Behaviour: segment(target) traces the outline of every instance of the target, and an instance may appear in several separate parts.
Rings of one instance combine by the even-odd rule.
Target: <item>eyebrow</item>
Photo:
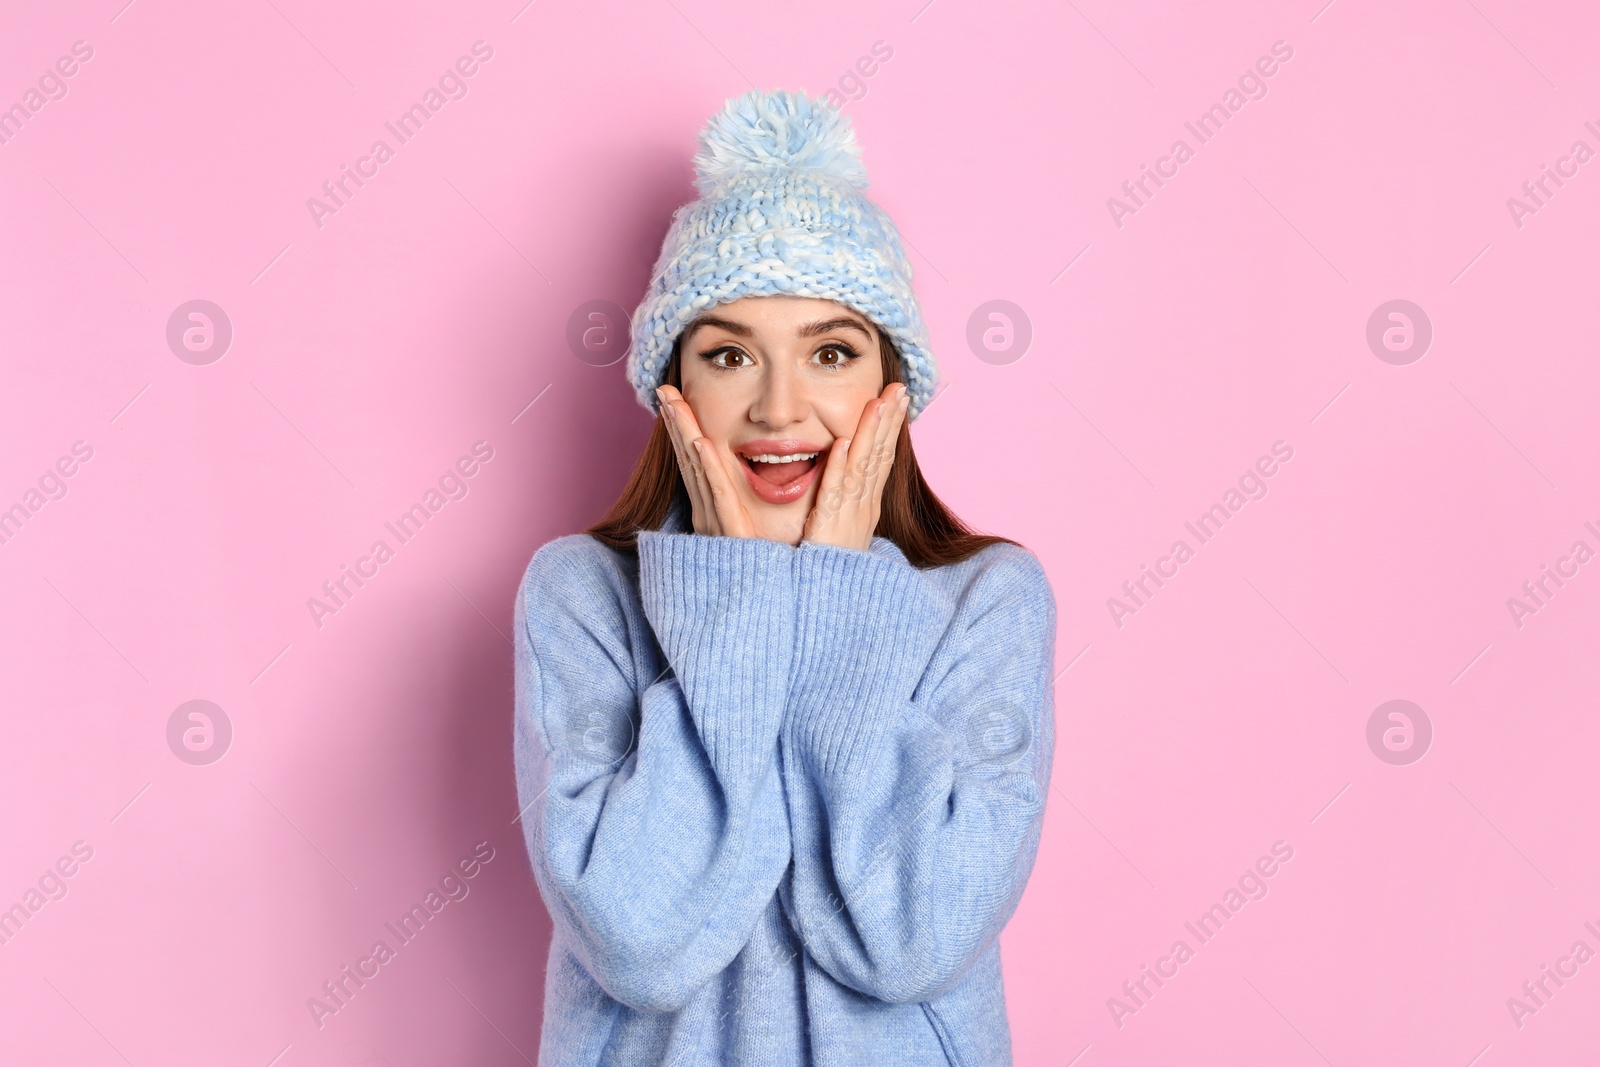
[[[683,340],[686,344],[694,332],[704,326],[720,328],[739,337],[750,338],[755,334],[753,328],[738,322],[710,314],[706,314],[699,317],[688,326],[683,335]],[[801,326],[797,332],[798,337],[812,337],[842,329],[854,329],[871,340],[871,335],[857,320],[846,317],[834,318],[814,321]]]

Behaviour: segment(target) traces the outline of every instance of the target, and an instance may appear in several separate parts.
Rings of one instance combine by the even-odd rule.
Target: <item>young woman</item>
[[[754,91],[733,101],[703,130],[695,163],[700,198],[677,211],[633,328],[629,378],[657,422],[626,490],[599,525],[545,544],[529,563],[517,600],[515,756],[521,815],[534,873],[554,925],[546,982],[540,1067],[587,1065],[1008,1065],[1012,1062],[997,939],[1021,896],[1037,850],[1053,753],[1054,598],[1039,561],[1020,544],[972,533],[935,498],[917,468],[907,427],[931,398],[936,375],[898,232],[870,200],[852,133],[839,113],[800,94]]]

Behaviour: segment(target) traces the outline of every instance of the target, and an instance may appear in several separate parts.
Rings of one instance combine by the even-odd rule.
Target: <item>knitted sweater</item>
[[[1053,754],[1052,661],[1057,607],[1040,562],[1024,548],[998,543],[957,564],[917,570],[888,538],[875,537],[870,551],[691,533],[678,504],[660,530],[639,533],[637,554],[617,552],[586,534],[558,537],[535,552],[520,587],[515,630],[515,769],[526,844],[554,929],[547,967],[539,1067],[873,1065],[992,1067],[1012,1064],[997,937],[1015,909],[1036,856]]]

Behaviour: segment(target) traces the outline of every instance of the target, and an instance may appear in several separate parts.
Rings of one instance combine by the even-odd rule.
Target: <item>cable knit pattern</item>
[[[913,270],[891,218],[862,193],[868,183],[849,119],[825,103],[794,92],[753,90],[732,100],[702,129],[694,165],[700,198],[680,207],[672,218],[645,295],[632,316],[627,372],[640,403],[654,414],[673,345],[688,323],[706,308],[750,296],[785,294],[831,300],[852,308],[890,334],[900,352],[909,400],[907,420],[914,420],[933,397],[938,373],[912,283]]]
[[[1020,547],[998,544],[961,563],[919,571],[884,537],[868,551],[691,534],[679,506],[660,530],[641,533],[637,556],[614,551],[584,534],[555,539],[535,553],[520,587],[516,633],[515,763],[521,816],[535,878],[554,923],[547,973],[540,1067],[659,1065],[1003,1067],[1012,1063],[997,940],[1024,888],[1037,851],[1054,743],[1051,681],[1056,605],[1039,561]]]

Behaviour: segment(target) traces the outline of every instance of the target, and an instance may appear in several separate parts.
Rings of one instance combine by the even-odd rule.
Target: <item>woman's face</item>
[[[706,309],[685,331],[680,346],[680,390],[705,436],[719,454],[762,538],[798,543],[815,500],[823,463],[835,438],[854,436],[865,405],[885,387],[878,330],[860,314],[830,300],[779,295],[744,298]],[[760,456],[787,460],[775,463],[752,458]]]

